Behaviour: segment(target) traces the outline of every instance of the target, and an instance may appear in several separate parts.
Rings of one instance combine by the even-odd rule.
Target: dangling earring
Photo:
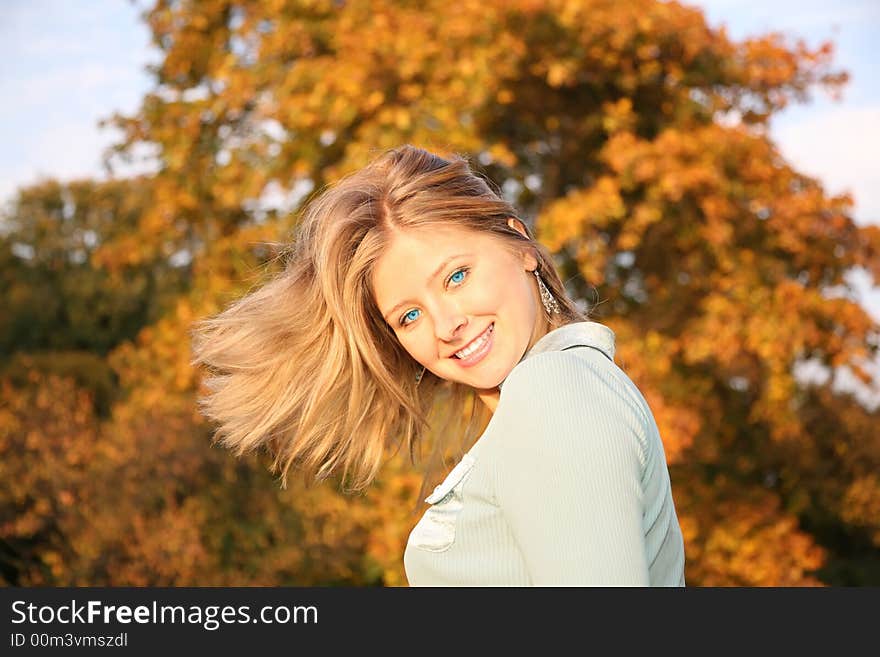
[[[551,292],[546,286],[540,276],[537,267],[533,272],[537,280],[541,298],[544,306],[548,314],[560,313],[561,311],[558,303]]]
[[[415,376],[416,386],[418,386],[419,385],[426,370],[426,367],[423,366],[422,370]]]

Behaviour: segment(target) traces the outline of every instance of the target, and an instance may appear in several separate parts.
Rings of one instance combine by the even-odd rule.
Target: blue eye
[[[464,268],[457,271],[451,276],[449,280],[457,284],[461,282],[468,269]],[[460,275],[463,277],[461,278],[455,279]]]
[[[416,319],[418,317],[413,315],[415,313],[419,313],[418,309],[413,309],[408,312],[401,318],[400,323],[403,326]],[[409,322],[405,320],[409,318]]]
[[[462,267],[454,272],[447,280],[447,286],[450,282],[456,286],[461,285],[469,271],[469,267]],[[418,309],[412,309],[402,316],[399,321],[400,326],[406,326],[417,319],[420,312]]]

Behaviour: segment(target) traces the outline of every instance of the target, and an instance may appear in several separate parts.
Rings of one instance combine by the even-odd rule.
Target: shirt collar
[[[561,351],[572,347],[585,346],[597,348],[613,361],[615,352],[615,334],[608,326],[592,321],[583,321],[566,324],[551,331],[543,336],[527,351],[519,362],[523,361],[537,354],[553,351]],[[503,380],[497,387],[501,388],[504,382]]]

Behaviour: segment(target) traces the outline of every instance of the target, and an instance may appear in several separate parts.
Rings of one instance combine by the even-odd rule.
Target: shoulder
[[[515,366],[504,382],[501,395],[510,397],[538,393],[549,401],[553,399],[559,399],[558,392],[568,389],[581,390],[601,385],[603,380],[613,378],[614,363],[599,351],[586,346],[572,349],[540,353],[525,359]]]
[[[499,433],[498,442],[510,444],[521,439],[531,441],[535,432],[562,436],[569,435],[579,443],[592,441],[618,448],[628,445],[643,457],[646,452],[647,423],[644,410],[633,396],[620,369],[601,352],[595,349],[585,347],[537,354],[519,363],[505,381],[492,423]],[[605,440],[609,435],[630,438],[609,441]]]

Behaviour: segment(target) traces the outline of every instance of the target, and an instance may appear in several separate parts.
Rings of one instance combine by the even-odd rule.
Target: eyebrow
[[[472,253],[464,253],[451,256],[445,259],[435,270],[429,277],[425,284],[430,284],[449,263],[459,258],[469,257],[473,255]],[[389,315],[391,315],[400,308],[408,303],[411,300],[403,300],[390,309],[384,316],[387,320]]]

